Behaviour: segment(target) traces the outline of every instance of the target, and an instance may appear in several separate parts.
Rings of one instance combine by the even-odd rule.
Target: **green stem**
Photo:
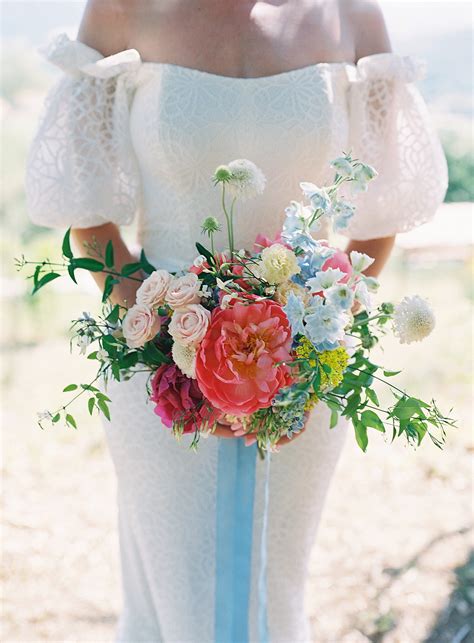
[[[221,203],[224,214],[226,219],[228,236],[229,245],[229,249],[232,257],[234,253],[233,239],[232,232],[232,219],[227,210],[225,202],[225,184],[223,181],[222,186],[222,196]]]

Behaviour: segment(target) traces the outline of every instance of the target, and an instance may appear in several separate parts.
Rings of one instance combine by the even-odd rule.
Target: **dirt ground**
[[[436,397],[444,410],[452,406],[459,423],[442,452],[426,442],[417,452],[401,444],[392,445],[373,435],[367,454],[361,453],[350,435],[331,488],[312,561],[307,606],[312,618],[314,643],[464,643],[474,640],[474,562],[471,556],[473,537],[470,514],[472,501],[471,460],[472,456],[470,380],[471,362],[469,278],[464,267],[409,269],[398,261],[384,279],[384,295],[393,298],[407,291],[428,294],[438,312],[437,332],[423,344],[401,350],[395,342],[389,342],[383,360],[390,368],[407,367],[401,383],[422,395]],[[99,421],[78,412],[79,430],[59,428],[42,432],[35,426],[34,413],[60,401],[62,386],[91,375],[90,365],[75,354],[69,356],[66,340],[56,335],[74,314],[92,306],[90,299],[56,295],[32,307],[21,298],[8,301],[4,313],[2,430],[3,434],[3,632],[0,639],[6,643],[33,641],[111,641],[121,600],[115,515],[115,481]]]

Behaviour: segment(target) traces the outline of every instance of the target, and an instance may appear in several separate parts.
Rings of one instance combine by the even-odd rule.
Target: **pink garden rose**
[[[200,423],[208,422],[212,423],[215,417],[214,412],[210,409],[210,405],[204,399],[196,381],[184,376],[175,364],[163,364],[155,373],[151,381],[152,392],[151,399],[156,405],[154,411],[161,419],[165,426],[171,428],[174,422],[182,422],[184,426],[184,433],[194,432]]]
[[[150,307],[155,307],[163,304],[167,290],[173,278],[169,272],[165,270],[157,270],[152,272],[149,277],[145,279],[137,291],[136,298],[137,303],[146,305]]]
[[[183,276],[175,278],[170,283],[165,299],[166,303],[173,309],[178,309],[190,304],[195,304],[199,303],[201,298],[200,293],[200,281],[198,277],[195,273],[188,273]]]
[[[207,332],[211,315],[209,311],[199,304],[191,304],[181,309],[177,310],[173,313],[169,327],[169,331],[174,340],[186,346],[197,346]]]
[[[148,341],[154,338],[160,329],[161,325],[161,318],[150,308],[143,304],[136,304],[128,310],[122,324],[122,329],[127,345],[131,348],[137,348],[141,347]]]
[[[216,409],[234,415],[250,414],[261,408],[268,407],[279,388],[291,384],[290,369],[284,365],[277,365],[278,362],[291,361],[291,347],[292,341],[290,328],[287,318],[280,305],[268,299],[249,304],[236,303],[233,307],[224,309],[214,309],[209,329],[198,350],[196,364],[196,377],[201,391]]]

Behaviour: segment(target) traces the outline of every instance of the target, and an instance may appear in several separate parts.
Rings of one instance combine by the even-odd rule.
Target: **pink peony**
[[[282,240],[281,232],[276,235],[274,240],[272,240],[268,237],[259,233],[256,238],[254,244],[254,252],[258,253],[262,251],[263,249],[271,246],[277,244],[283,245],[291,249],[291,247]]]
[[[215,309],[212,314],[210,327],[199,348],[196,363],[196,373],[197,381],[202,392],[215,408],[233,415],[250,414],[261,408],[268,407],[279,389],[290,384],[291,380],[289,368],[279,362],[291,360],[291,333],[288,320],[280,305],[269,299],[247,305],[237,302],[232,308]]]
[[[151,399],[156,405],[154,411],[161,419],[165,426],[171,428],[174,422],[182,422],[184,426],[184,433],[190,433],[195,431],[201,423],[208,422],[212,423],[215,415],[204,398],[196,382],[182,374],[178,367],[174,364],[163,364],[155,373],[151,382],[152,392]]]

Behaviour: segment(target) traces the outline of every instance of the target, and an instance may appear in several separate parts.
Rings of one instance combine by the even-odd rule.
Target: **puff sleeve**
[[[129,112],[138,70],[141,64],[139,53],[132,49],[107,57],[78,41],[72,41],[63,33],[42,51],[48,60],[62,70],[63,74],[47,96],[37,131],[30,147],[26,167],[25,187],[28,213],[34,223],[49,227],[90,227],[112,222],[119,224],[131,223],[140,204],[140,178],[137,163],[130,139]]]
[[[349,86],[349,118],[350,144],[352,155],[375,167],[379,175],[370,185],[368,191],[359,195],[354,200],[358,210],[343,234],[357,240],[384,237],[407,231],[431,219],[445,196],[448,181],[446,160],[437,136],[431,126],[429,114],[421,94],[414,83],[424,75],[424,65],[416,59],[389,53],[369,56],[358,61],[352,81]]]

